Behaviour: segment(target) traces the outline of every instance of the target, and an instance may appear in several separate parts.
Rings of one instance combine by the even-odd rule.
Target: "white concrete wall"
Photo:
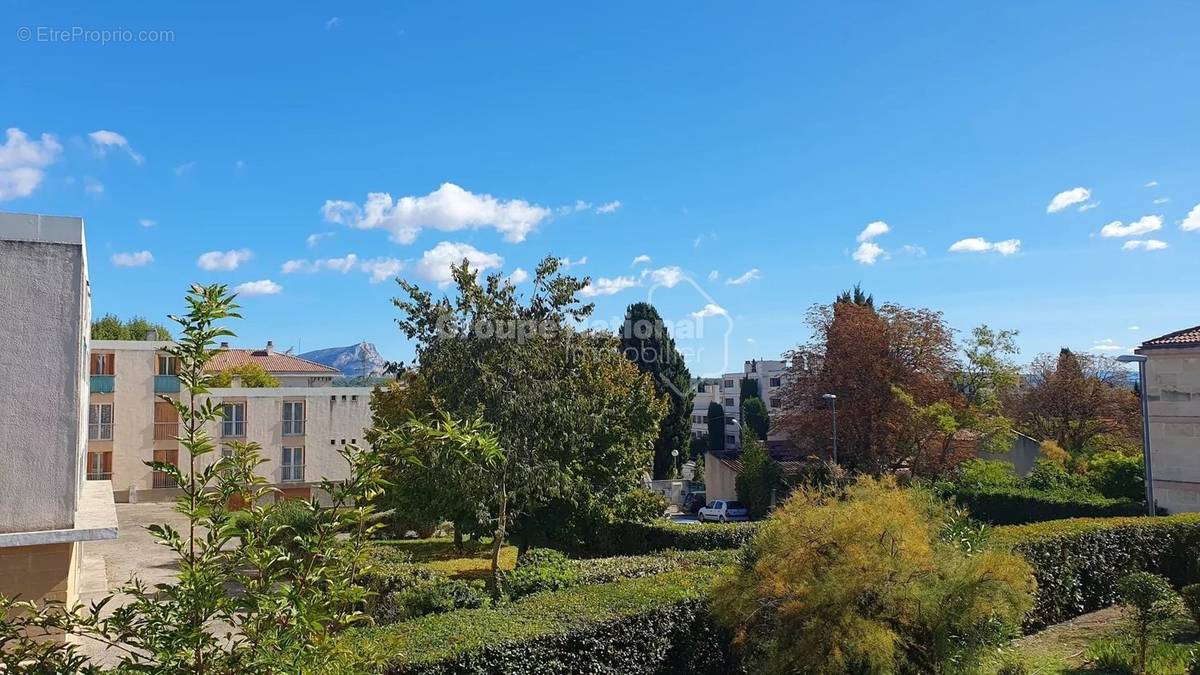
[[[0,533],[65,528],[72,528],[83,461],[80,416],[84,362],[90,313],[82,219],[0,213],[0,345],[0,381],[6,394],[0,406]]]
[[[1200,511],[1200,349],[1151,349],[1141,352],[1147,356],[1147,381],[1155,502],[1170,512]]]

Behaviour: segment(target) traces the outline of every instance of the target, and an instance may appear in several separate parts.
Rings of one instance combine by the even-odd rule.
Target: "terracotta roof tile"
[[[1148,340],[1142,343],[1141,349],[1146,349],[1180,347],[1200,346],[1200,326],[1195,326]]]
[[[272,351],[243,349],[220,349],[205,367],[209,371],[222,371],[229,368],[238,367],[253,363],[258,364],[271,373],[309,373],[335,376],[341,374],[337,369],[292,355]]]

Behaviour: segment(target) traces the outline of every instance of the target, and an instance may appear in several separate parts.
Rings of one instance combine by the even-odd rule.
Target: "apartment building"
[[[78,599],[81,583],[82,542],[117,538],[117,520],[109,481],[84,481],[87,353],[91,310],[83,220],[76,218],[0,213],[0,344],[0,380],[10,392],[0,403],[0,594],[73,603]]]
[[[708,410],[710,402],[717,401],[724,408],[726,420],[725,437],[725,448],[731,450],[741,448],[740,404],[743,379],[757,383],[758,396],[763,400],[770,414],[774,414],[782,409],[782,388],[787,371],[786,361],[752,360],[745,362],[743,372],[727,373],[719,378],[699,378],[694,383],[696,388],[691,423],[693,437],[708,435]]]
[[[1194,326],[1145,341],[1135,352],[1146,357],[1146,385],[1154,498],[1157,505],[1171,513],[1200,511],[1200,326]]]
[[[328,385],[340,374],[332,368],[276,351],[270,342],[264,349],[234,349],[225,344],[207,366],[213,373],[249,364],[259,365],[278,379],[281,386],[265,388],[245,387],[235,376],[228,387],[212,389],[207,397],[221,405],[225,418],[209,425],[206,430],[222,447],[221,453],[229,452],[226,442],[258,442],[265,462],[258,471],[286,497],[310,497],[322,478],[336,480],[348,477],[349,467],[337,450],[348,444],[365,445],[364,430],[370,426],[369,387],[337,387]],[[180,426],[177,412],[169,400],[181,396],[175,361],[165,350],[172,343],[159,341],[113,341],[93,340],[90,355],[90,398],[88,408],[87,478],[94,480],[111,480],[117,501],[157,501],[174,498],[179,492],[168,474],[154,471],[144,463],[151,460],[176,464],[189,461],[176,439]],[[204,464],[218,460],[220,452],[201,459]]]

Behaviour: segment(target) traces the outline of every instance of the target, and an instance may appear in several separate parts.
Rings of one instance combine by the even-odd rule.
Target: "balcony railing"
[[[112,474],[111,472],[93,472],[89,471],[87,474],[87,480],[111,480]]]
[[[156,375],[154,381],[154,393],[178,393],[181,389],[178,376],[173,375]]]
[[[281,478],[283,482],[300,482],[304,481],[304,464],[293,464],[291,465],[283,465]]]
[[[171,475],[161,472],[154,472],[152,475],[152,486],[155,488],[172,488],[177,487],[177,482]]]
[[[91,375],[90,380],[90,393],[113,393],[114,389],[115,379],[113,375]]]

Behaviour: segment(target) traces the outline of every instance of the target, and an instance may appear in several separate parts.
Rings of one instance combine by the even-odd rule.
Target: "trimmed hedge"
[[[1035,607],[1026,620],[1026,630],[1034,630],[1108,606],[1116,602],[1116,582],[1121,576],[1138,571],[1148,571],[1164,575],[1177,587],[1197,581],[1197,561],[1200,554],[1200,514],[1183,514],[1174,516],[1146,518],[1072,519],[996,528],[993,533],[993,543],[1007,546],[1027,559],[1034,569],[1038,587]]]
[[[624,556],[643,555],[666,550],[688,551],[734,549],[739,548],[750,540],[757,531],[759,524],[754,522],[715,524],[683,524],[662,522],[650,524],[627,521],[619,521],[605,526],[595,533],[582,550],[574,549],[570,552],[596,556]]]
[[[1012,525],[1070,518],[1101,518],[1139,515],[1145,512],[1144,504],[1135,501],[1110,499],[1099,495],[1073,494],[1063,494],[1018,487],[973,488],[957,488],[948,493],[975,518],[996,525]]]
[[[697,569],[530,596],[520,601],[495,607],[428,616],[392,626],[354,631],[339,639],[339,648],[351,660],[338,666],[348,672],[379,672],[397,675],[443,675],[494,674],[541,675],[587,673],[639,673],[663,675],[694,673],[717,675],[736,671],[727,654],[728,637],[711,622],[704,595],[716,574],[714,569]]]

